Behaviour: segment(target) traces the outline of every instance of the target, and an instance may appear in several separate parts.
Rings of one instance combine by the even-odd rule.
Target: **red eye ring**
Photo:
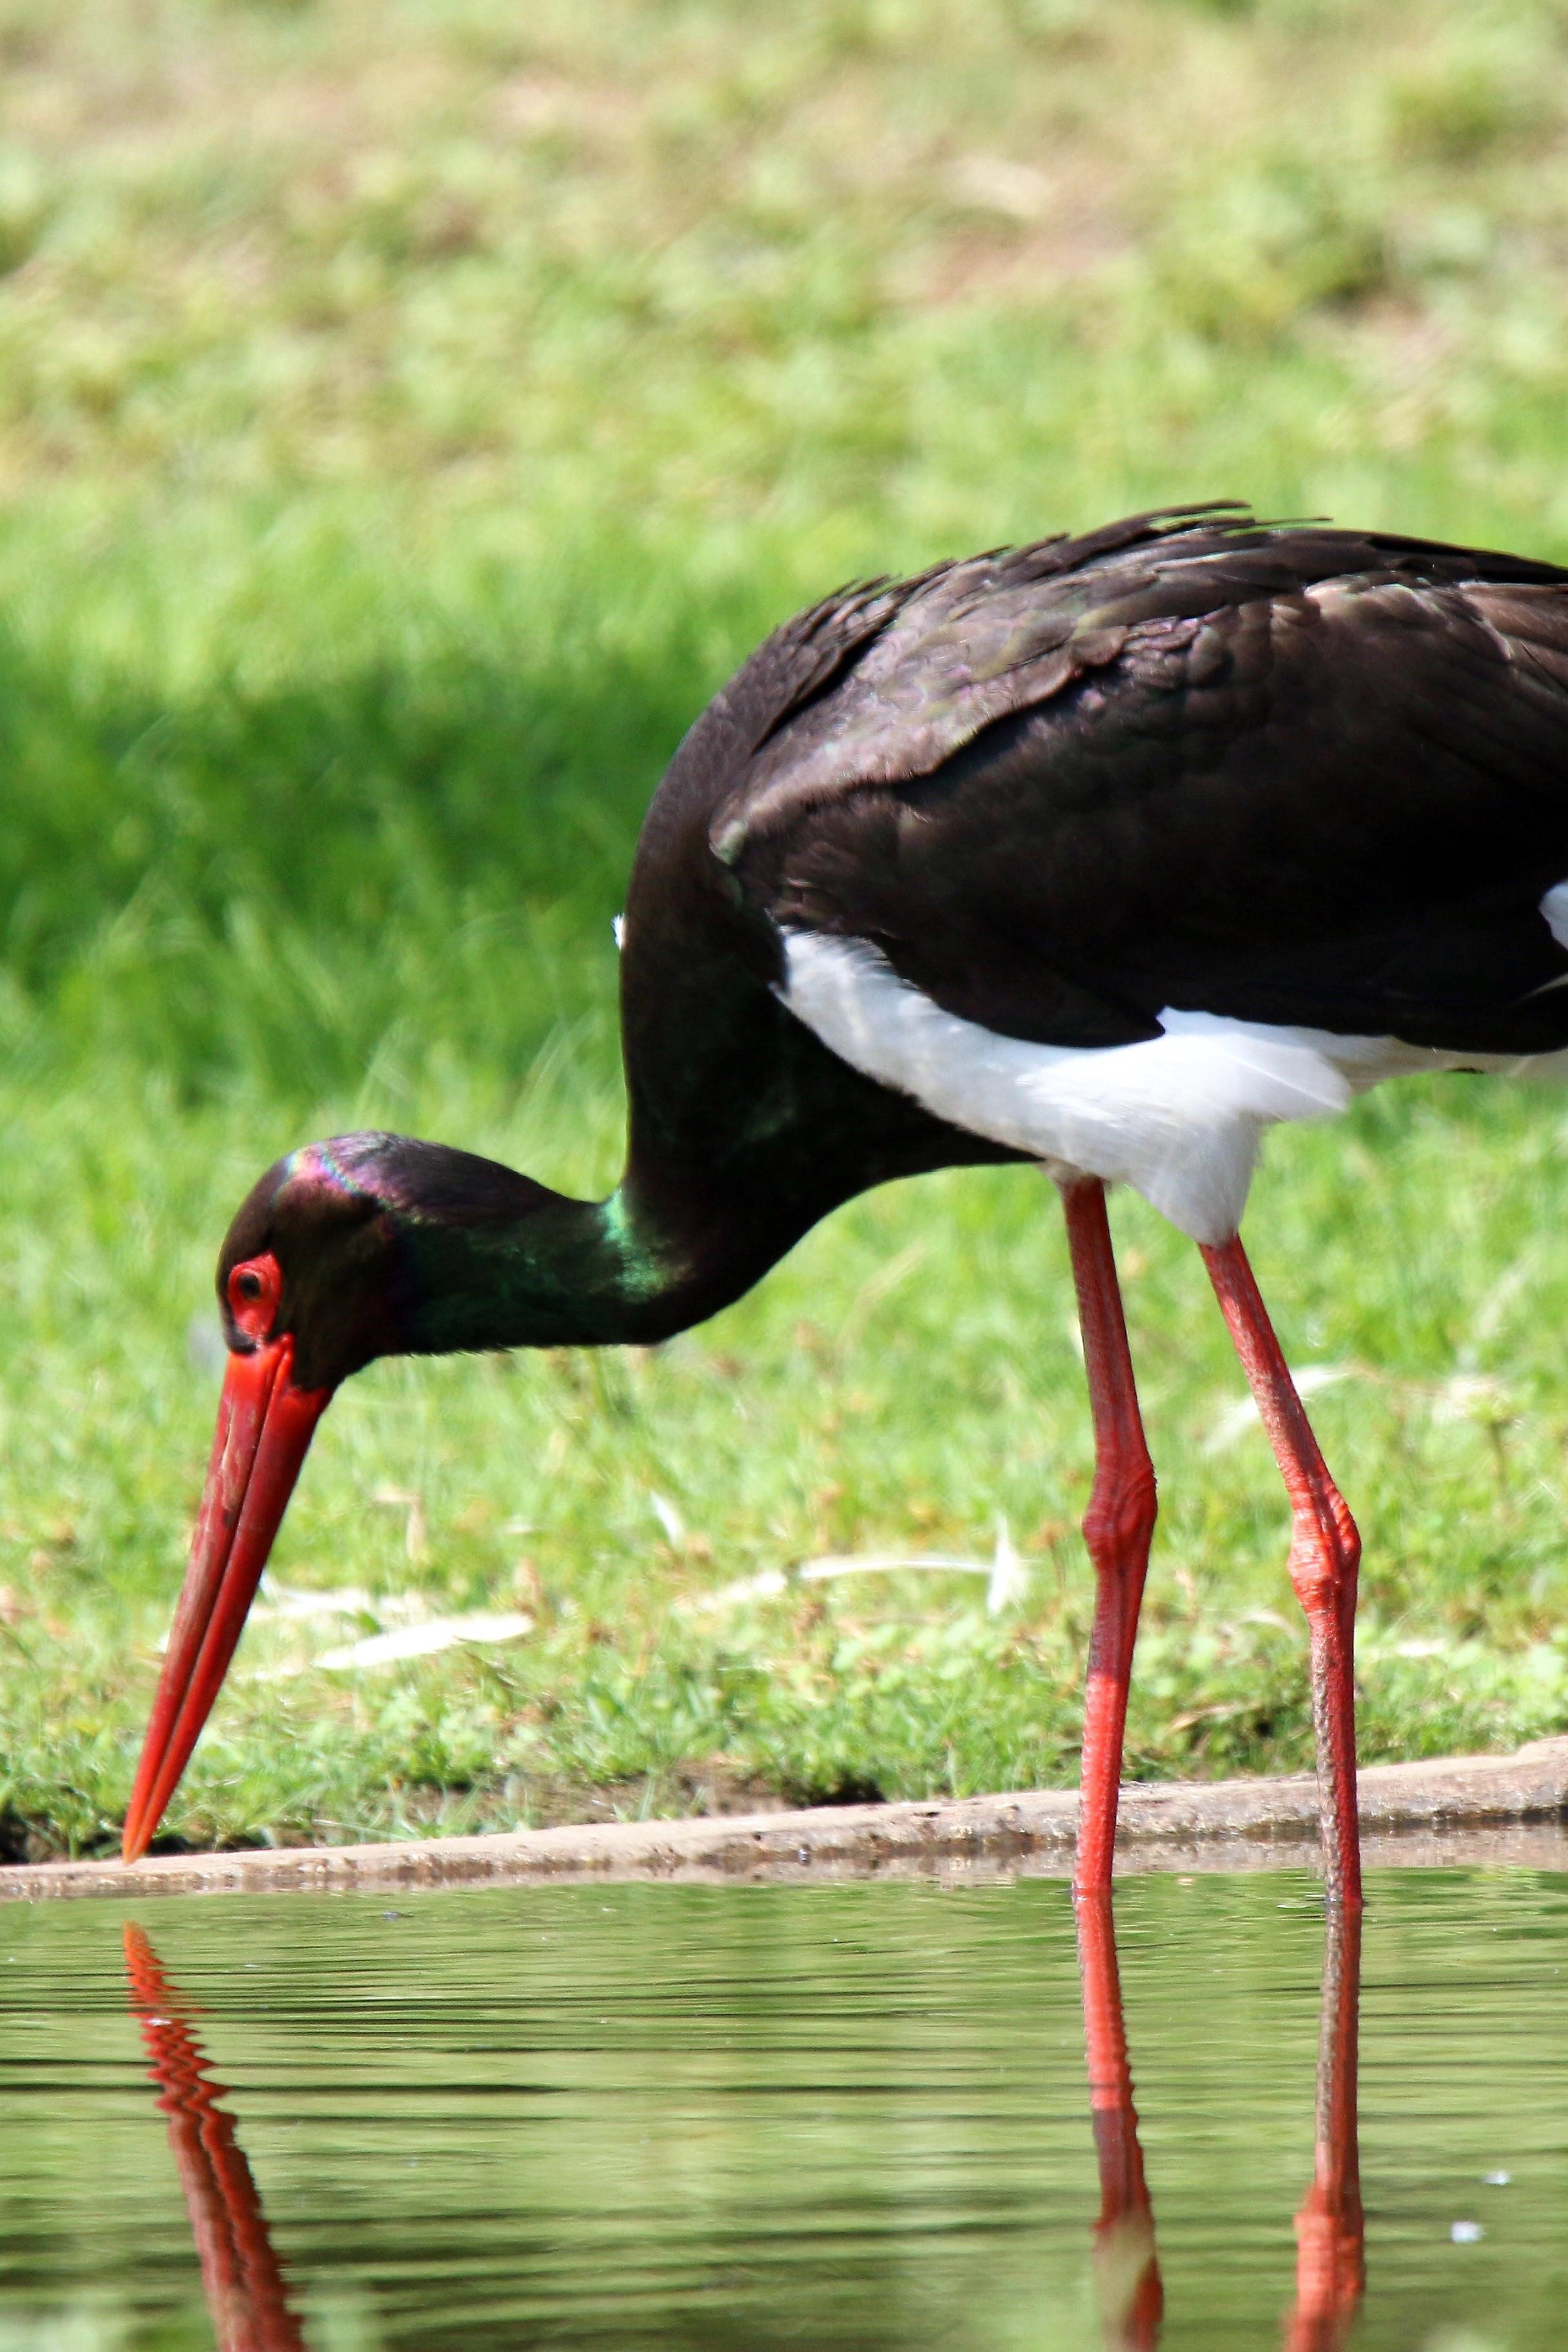
[[[233,1323],[245,1337],[259,1342],[269,1336],[281,1296],[282,1284],[281,1272],[275,1258],[267,1254],[232,1267],[226,1284],[226,1299]]]

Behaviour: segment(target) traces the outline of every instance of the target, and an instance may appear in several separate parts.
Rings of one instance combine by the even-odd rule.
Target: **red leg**
[[[1298,2252],[1296,2301],[1286,2339],[1287,2352],[1342,2352],[1364,2290],[1363,2218],[1359,2177],[1357,2122],[1357,2046],[1362,1922],[1360,1911],[1330,1905],[1327,1917],[1317,2095],[1314,2180],[1296,2218]]]
[[[1096,2231],[1096,2263],[1106,2345],[1112,2352],[1146,2352],[1157,2343],[1163,2310],[1163,2292],[1155,2245],[1153,2219],[1139,2140],[1122,2010],[1110,1895],[1108,1889],[1079,1894],[1077,1916],[1091,2109],[1101,2189],[1101,2210]]]
[[[1330,1475],[1283,1358],[1239,1236],[1215,1246],[1202,1246],[1202,1254],[1288,1489],[1294,1517],[1289,1572],[1310,1624],[1311,1683],[1327,1889],[1331,1900],[1358,1909],[1362,1902],[1356,1785],[1353,1677],[1353,1633],[1360,1540],[1353,1520]]]
[[[1101,1181],[1088,1180],[1061,1187],[1081,1326],[1096,1445],[1096,1474],[1082,1531],[1096,1571],[1097,1593],[1087,1682],[1081,1766],[1079,1829],[1075,1884],[1077,1893],[1107,1891],[1110,1883],[1131,1666],[1156,1511],[1154,1475],[1142,1430]]]

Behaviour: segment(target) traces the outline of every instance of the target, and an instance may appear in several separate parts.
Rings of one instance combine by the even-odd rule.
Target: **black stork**
[[[1262,1130],[1274,1122],[1333,1111],[1384,1076],[1422,1069],[1529,1067],[1568,1048],[1568,572],[1521,558],[1326,526],[1261,525],[1228,504],[1168,510],[842,592],[778,629],[696,720],[652,802],[637,845],[624,919],[620,999],[631,1129],[625,1176],[605,1202],[577,1202],[462,1150],[382,1133],[357,1134],[299,1150],[259,1179],[224,1241],[216,1279],[230,1354],[203,1507],[124,1832],[128,1859],[146,1850],[217,1692],[317,1421],[342,1381],[385,1354],[660,1340],[736,1299],[828,1211],[872,1185],[953,1164],[1033,1160],[1061,1187],[1083,1329],[1098,1465],[1084,1531],[1098,1580],[1083,1736],[1079,1888],[1110,1882],[1129,1673],[1156,1505],[1106,1217],[1106,1185],[1130,1183],[1198,1244],[1284,1476],[1294,1518],[1289,1570],[1307,1615],[1328,1885],[1359,1902],[1352,1652],[1359,1540],[1292,1384],[1237,1231]]]

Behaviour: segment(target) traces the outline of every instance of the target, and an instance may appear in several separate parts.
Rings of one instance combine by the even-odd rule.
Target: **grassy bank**
[[[1013,1171],[929,1181],[845,1211],[747,1302],[656,1354],[383,1366],[350,1385],[326,1423],[279,1553],[276,1576],[290,1589],[366,1588],[348,1616],[257,1623],[175,1817],[187,1837],[367,1833],[787,1795],[909,1794],[1071,1779],[1089,1585],[1076,1534],[1090,1460],[1058,1219],[1038,1179]],[[1279,1138],[1252,1215],[1258,1261],[1297,1366],[1323,1367],[1314,1417],[1366,1531],[1363,1742],[1369,1758],[1509,1742],[1568,1720],[1563,1349],[1568,1281],[1556,1235],[1568,1138],[1563,1108],[1459,1083],[1363,1108],[1343,1130]],[[296,1129],[259,1096],[182,1114],[158,1080],[115,1096],[6,1095],[5,1430],[0,1534],[5,1550],[4,1726],[12,1837],[91,1843],[121,1802],[204,1461],[215,1385],[202,1307],[211,1237],[255,1162]],[[1133,1201],[1117,1217],[1164,1506],[1131,1724],[1132,1769],[1156,1774],[1300,1764],[1310,1752],[1302,1635],[1282,1571],[1286,1520],[1263,1436],[1237,1410],[1238,1384],[1194,1252]],[[421,1090],[408,1121],[559,1171],[569,1136],[583,1165],[609,1166],[609,1100],[547,1069],[516,1103],[462,1085]],[[431,1612],[505,1608],[533,1618],[524,1641],[388,1668],[310,1669],[311,1656],[402,1621],[410,1593]],[[992,1561],[1000,1514],[1021,1559],[996,1615],[981,1577],[909,1571],[801,1581],[790,1572],[824,1556],[928,1553]]]
[[[0,0],[0,1287],[7,1344],[0,1371],[0,1845],[27,1853],[99,1842],[122,1804],[209,1433],[211,1257],[234,1201],[277,1150],[356,1123],[443,1135],[584,1190],[612,1181],[619,1130],[610,929],[639,814],[687,720],[769,622],[841,576],[1205,493],[1563,554],[1568,343],[1568,38],[1555,6],[1027,0],[958,11],[902,0],[757,13],[741,6],[423,5],[53,6]],[[1089,1577],[1076,1535],[1089,1454],[1058,1222],[1037,1179],[1014,1171],[946,1178],[852,1206],[740,1307],[655,1355],[377,1368],[333,1407],[279,1553],[284,1587],[362,1591],[356,1613],[258,1622],[171,1825],[187,1838],[364,1834],[782,1794],[910,1793],[1072,1778]],[[1568,1105],[1457,1081],[1369,1103],[1335,1130],[1276,1138],[1248,1227],[1294,1362],[1321,1369],[1315,1414],[1368,1538],[1365,1753],[1500,1744],[1568,1723],[1561,1196]],[[1296,1764],[1308,1752],[1302,1642],[1282,1568],[1285,1513],[1191,1251],[1133,1201],[1117,1206],[1164,1507],[1131,1735],[1134,1769],[1157,1773]],[[526,1639],[381,1670],[310,1664],[380,1626],[482,1607],[531,1616]],[[994,1614],[981,1577],[910,1571],[802,1580],[823,1555],[994,1557],[999,1517],[1019,1558]]]

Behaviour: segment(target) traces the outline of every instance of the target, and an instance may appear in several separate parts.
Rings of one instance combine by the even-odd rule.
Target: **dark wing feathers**
[[[1150,1034],[1165,1005],[1402,1037],[1464,1051],[1532,1053],[1568,1044],[1568,962],[1537,910],[1542,891],[1568,877],[1568,573],[1516,558],[1325,528],[1261,527],[1236,511],[1190,510],[941,568],[913,583],[874,584],[817,608],[767,643],[726,693],[743,755],[710,789],[710,838],[752,905],[775,920],[875,940],[901,972],[953,1010],[1013,1034],[1087,1045]]]
[[[801,623],[790,624],[759,649],[727,692],[764,696],[774,706],[767,726],[753,738],[760,753],[743,786],[746,824],[766,820],[768,786],[777,784],[782,801],[811,800],[839,786],[926,772],[1005,711],[1056,692],[1083,669],[1115,657],[1123,633],[1113,614],[1099,620],[1092,609],[1097,564],[1138,547],[1152,551],[1204,517],[1201,531],[1222,541],[1249,524],[1243,511],[1222,507],[1163,510],[1129,519],[1073,541],[1061,536],[940,566],[909,582],[853,591],[802,617],[815,635],[830,634],[837,647],[831,666],[837,694],[820,691],[829,664],[821,659],[803,686]],[[738,811],[725,810],[715,822],[716,840]],[[1147,590],[1154,577],[1147,570],[1132,577]]]

